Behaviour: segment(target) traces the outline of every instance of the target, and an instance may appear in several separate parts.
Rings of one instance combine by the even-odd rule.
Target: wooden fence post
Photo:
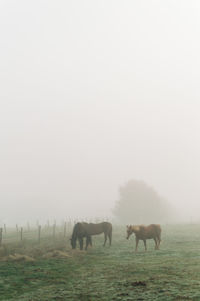
[[[69,219],[67,224],[69,229],[71,230],[71,219]]]
[[[16,226],[16,231],[19,232],[19,229],[17,223]]]
[[[6,224],[4,224],[4,232],[6,235]]]
[[[54,222],[53,229],[53,239],[55,239],[56,225]]]
[[[27,224],[28,232],[30,232],[30,226],[29,221]]]
[[[2,236],[3,232],[3,228],[0,228],[0,247],[2,244],[2,238],[3,234]]]
[[[20,238],[22,242],[23,239],[23,227],[21,227],[20,234]]]
[[[66,235],[67,223],[65,221],[64,226],[64,237],[66,237]]]
[[[41,232],[41,225],[39,225],[38,228],[38,241],[40,244]]]

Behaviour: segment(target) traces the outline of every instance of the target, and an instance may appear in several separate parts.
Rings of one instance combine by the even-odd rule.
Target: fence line
[[[25,227],[20,225],[16,224],[14,228],[9,227],[4,223],[0,229],[0,246],[6,243],[17,242],[21,242],[25,243],[28,240],[34,240],[40,244],[42,240],[48,237],[54,240],[63,238],[64,239],[71,235],[74,225],[78,222],[87,221],[85,222],[91,223],[89,222],[97,223],[103,220],[108,222],[108,218],[101,219],[99,218],[92,218],[94,219],[88,218],[82,219],[79,218],[73,219],[70,218],[63,220],[59,223],[54,219],[52,225],[49,220],[42,226],[38,219],[35,224],[26,223]]]

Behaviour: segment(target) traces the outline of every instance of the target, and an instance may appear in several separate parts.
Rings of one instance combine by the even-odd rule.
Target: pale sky
[[[178,209],[182,218],[200,220],[200,49],[200,1],[178,0],[159,1],[145,0],[129,1],[67,0],[37,0],[33,1],[21,0],[0,0],[0,167],[0,195],[1,205],[0,222],[6,222],[89,216],[108,216],[118,197],[118,188],[130,179],[139,179],[154,187],[159,193]]]

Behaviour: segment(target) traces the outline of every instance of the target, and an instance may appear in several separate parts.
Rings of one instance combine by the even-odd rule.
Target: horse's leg
[[[157,239],[158,238],[154,237],[155,245],[155,250],[159,249],[158,248],[158,244]]]
[[[83,246],[84,242],[83,238],[81,238],[80,243],[81,246],[81,250],[83,250]]]
[[[80,250],[83,250],[83,238],[79,238]]]
[[[146,240],[144,238],[143,242],[144,242],[145,251],[147,251]]]
[[[90,239],[91,241],[90,236],[87,236],[86,239],[86,243],[85,250],[87,250],[89,243],[90,245]]]
[[[87,236],[86,239],[86,245],[85,250],[87,250],[89,244],[92,248],[92,241],[91,236]]]
[[[112,239],[112,231],[110,231],[109,236],[109,243],[111,247]]]
[[[136,243],[135,252],[137,252],[139,240],[136,236]]]
[[[107,233],[104,233],[104,242],[103,246],[105,246],[107,239]]]
[[[88,240],[91,247],[92,247],[92,237],[90,236],[88,236]]]
[[[157,237],[157,249],[159,250],[161,239],[159,234]]]
[[[159,236],[159,246],[160,248],[161,238],[161,233],[160,231],[158,238]]]

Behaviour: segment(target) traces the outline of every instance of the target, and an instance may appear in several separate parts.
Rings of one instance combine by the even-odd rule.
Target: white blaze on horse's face
[[[131,224],[129,227],[127,224],[127,239],[129,239],[130,235],[133,233]]]

